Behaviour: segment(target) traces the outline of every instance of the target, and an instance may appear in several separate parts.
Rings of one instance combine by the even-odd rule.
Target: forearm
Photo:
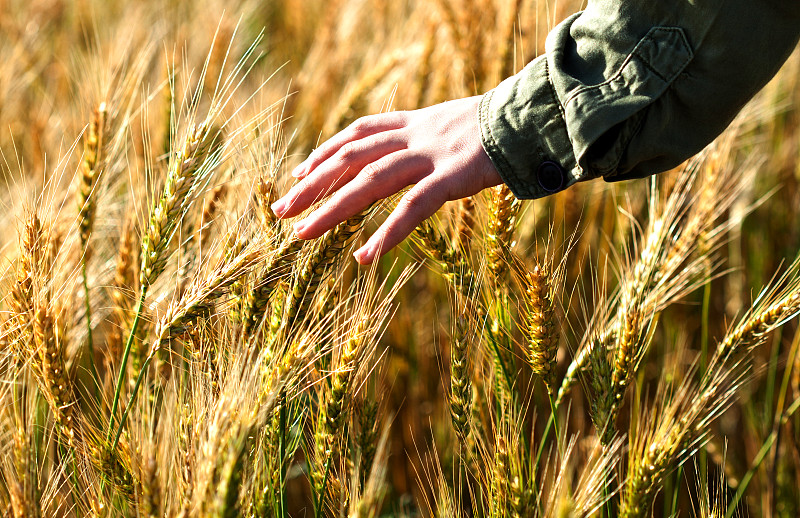
[[[479,116],[484,147],[504,180],[519,198],[539,198],[577,182],[601,176],[610,181],[647,176],[673,167],[704,147],[729,124],[738,111],[775,73],[797,43],[800,32],[800,1],[739,0],[631,2],[591,1],[586,10],[561,23],[548,37],[545,54],[483,97]]]

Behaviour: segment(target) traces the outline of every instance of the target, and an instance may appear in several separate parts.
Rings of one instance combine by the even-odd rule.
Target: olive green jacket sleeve
[[[800,38],[800,0],[590,0],[586,10],[565,20],[548,35],[544,54],[482,97],[479,112],[483,146],[505,182],[518,198],[538,198],[562,190],[573,183],[601,176],[610,181],[644,177],[674,167],[703,148],[727,126],[746,102],[776,73]]]

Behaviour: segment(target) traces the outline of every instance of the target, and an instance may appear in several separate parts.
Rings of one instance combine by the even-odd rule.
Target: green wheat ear
[[[183,147],[171,161],[163,192],[151,211],[142,242],[141,255],[140,284],[144,290],[152,285],[163,271],[167,261],[166,251],[174,233],[187,209],[194,199],[203,180],[213,172],[220,160],[220,151],[223,145],[221,130],[204,123],[195,126],[186,139]]]

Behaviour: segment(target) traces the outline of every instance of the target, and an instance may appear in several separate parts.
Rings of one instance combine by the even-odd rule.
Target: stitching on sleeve
[[[557,105],[559,111],[563,119],[566,116],[564,108],[558,99],[556,91],[551,79],[549,68],[549,64],[548,60],[544,60],[544,70],[550,93],[553,103]]]
[[[487,92],[487,97],[480,107],[480,126],[486,130],[486,135],[488,138],[491,149],[490,150],[492,157],[496,159],[506,175],[517,183],[520,182],[501,150],[493,133],[491,125],[488,118],[488,109],[494,90]]]
[[[566,125],[566,115],[564,107],[559,100],[553,83],[551,79],[548,60],[544,60],[544,66],[545,78],[548,85],[548,89],[550,93],[552,103],[556,105],[561,118],[561,124],[563,125],[571,148],[574,148],[571,136]],[[539,151],[540,159],[543,159],[541,151]],[[543,134],[540,138],[544,139]]]
[[[610,84],[615,81],[621,76],[623,71],[631,61],[633,54],[629,54],[616,72],[606,80],[595,85],[585,86],[577,89],[569,95],[564,103],[564,108],[573,101],[573,100],[582,94],[594,90],[598,90],[602,87]]]
[[[675,79],[680,71],[693,59],[693,53],[682,28],[678,27],[653,26],[639,41],[634,47],[613,75],[604,81],[594,85],[584,86],[577,89],[569,95],[564,104],[566,106],[578,97],[585,93],[598,90],[618,80],[622,75],[625,70],[630,64],[633,58],[637,58],[645,67],[663,81],[668,84]],[[647,43],[656,39],[655,35],[660,32],[673,33],[679,35],[680,43],[672,46],[673,53],[677,55],[682,54],[686,56],[677,68],[678,72],[670,79],[666,78],[654,68],[650,61],[641,55],[641,50]]]
[[[640,54],[635,50],[632,54],[637,57],[644,67],[664,82],[667,83],[670,81],[660,73]]]

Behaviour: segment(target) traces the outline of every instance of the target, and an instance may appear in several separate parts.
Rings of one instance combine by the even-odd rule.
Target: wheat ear
[[[284,313],[285,327],[290,328],[296,321],[302,321],[306,314],[326,270],[342,252],[356,232],[360,230],[369,212],[368,209],[349,218],[327,233],[307,258],[294,283]]]
[[[158,352],[168,345],[170,340],[187,331],[189,326],[198,319],[211,314],[215,301],[224,296],[232,283],[249,271],[264,258],[264,252],[259,239],[254,239],[253,244],[231,260],[225,259],[205,278],[195,282],[185,295],[177,302],[172,304],[158,326],[156,336],[138,373],[125,410],[121,416],[117,434],[114,440],[114,447],[118,442],[129,412],[132,407],[147,369]]]
[[[81,264],[87,336],[87,351],[91,373],[94,381],[96,391],[99,398],[99,375],[95,365],[91,305],[87,271],[87,262],[89,258],[89,239],[94,225],[96,209],[96,185],[102,169],[103,159],[103,146],[104,142],[107,111],[105,101],[96,108],[84,145],[84,157],[80,184],[78,190],[78,205],[79,211],[78,222],[82,253]]]
[[[330,386],[320,407],[319,416],[314,438],[317,461],[311,478],[317,499],[315,506],[317,516],[324,507],[326,488],[330,475],[332,459],[336,452],[337,444],[340,439],[339,434],[342,430],[346,415],[345,411],[351,395],[351,384],[358,361],[368,329],[366,319],[360,319],[350,336],[344,343],[335,369],[331,376]]]
[[[434,227],[430,219],[422,222],[415,230],[415,234],[421,247],[441,268],[445,279],[455,284],[457,292],[468,300],[472,298],[475,282],[475,277],[464,256],[462,248],[451,247],[443,237]]]
[[[245,303],[243,332],[245,337],[252,337],[257,327],[263,318],[270,297],[282,278],[282,276],[286,271],[291,259],[302,249],[304,241],[292,236],[280,246],[273,254],[254,282],[254,286],[248,294]]]
[[[187,138],[182,149],[176,155],[170,165],[163,193],[151,210],[149,220],[142,239],[140,271],[140,294],[134,317],[120,364],[118,377],[110,411],[107,441],[111,439],[128,360],[143,309],[148,289],[164,270],[167,261],[166,252],[176,229],[193,200],[198,185],[203,178],[209,174],[219,159],[217,151],[221,144],[221,130],[211,128],[206,122],[195,126]]]
[[[554,395],[556,384],[556,374],[555,370],[556,356],[558,349],[558,337],[552,286],[550,274],[538,263],[528,274],[525,285],[528,311],[525,331],[527,340],[526,354],[533,373],[541,377],[550,396]]]
[[[450,407],[453,426],[462,442],[466,443],[470,433],[470,425],[472,398],[472,391],[470,379],[470,358],[467,317],[460,315],[456,318],[455,331],[451,340],[450,363]]]
[[[521,204],[508,187],[504,184],[491,189],[491,202],[487,232],[487,266],[497,280],[501,280],[508,271],[508,265],[510,261],[509,252],[513,247],[512,237],[517,221],[517,217]]]
[[[77,204],[79,212],[78,218],[79,234],[83,252],[86,253],[87,244],[95,221],[96,205],[96,185],[102,169],[107,112],[106,103],[102,102],[95,110],[84,143],[84,154],[81,166],[81,174],[79,186],[77,192]]]

